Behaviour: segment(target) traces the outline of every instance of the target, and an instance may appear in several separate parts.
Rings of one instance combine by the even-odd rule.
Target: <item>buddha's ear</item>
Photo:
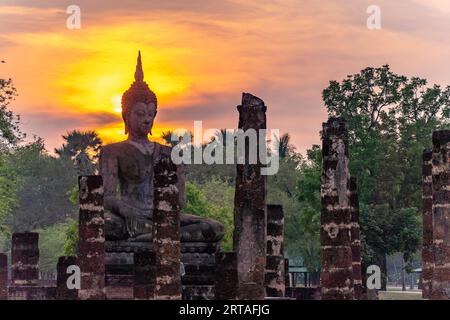
[[[129,134],[128,133],[128,128],[127,121],[128,123],[126,115],[123,111],[122,113],[122,117],[125,127],[125,135]]]

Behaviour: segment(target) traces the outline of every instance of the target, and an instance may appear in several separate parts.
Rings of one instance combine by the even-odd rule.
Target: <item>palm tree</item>
[[[97,132],[92,130],[85,131],[73,130],[62,136],[65,141],[61,148],[55,149],[55,153],[62,158],[67,158],[71,159],[76,167],[79,174],[93,174],[95,171],[96,165],[99,155],[100,150],[102,145],[102,141]]]
[[[283,159],[290,155],[294,149],[290,142],[291,138],[290,134],[288,133],[284,133],[280,138],[276,138],[277,140],[278,147],[279,151],[279,156],[282,160]]]

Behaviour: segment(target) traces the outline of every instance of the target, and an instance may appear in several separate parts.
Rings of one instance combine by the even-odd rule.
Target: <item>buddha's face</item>
[[[152,128],[156,114],[156,107],[154,103],[147,104],[141,103],[136,103],[133,107],[130,113],[127,118],[127,125],[129,133],[133,136],[143,138],[147,137],[147,135],[151,133]]]

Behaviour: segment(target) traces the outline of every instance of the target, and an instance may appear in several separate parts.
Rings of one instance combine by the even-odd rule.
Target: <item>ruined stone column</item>
[[[39,265],[39,248],[38,244],[39,240],[39,233],[25,232],[23,233],[14,233],[12,236],[12,247],[11,251],[12,261],[11,267],[12,271],[12,284],[16,286],[33,286],[38,284],[39,274],[38,263]]]
[[[136,300],[149,300],[154,298],[156,282],[156,257],[154,252],[138,252],[134,254],[134,278],[133,295]]]
[[[361,242],[360,238],[359,209],[359,202],[357,190],[357,181],[355,177],[351,177],[350,182],[350,195],[351,217],[351,240],[352,262],[353,276],[354,298],[357,300],[361,300],[363,297],[362,276],[361,261]]]
[[[236,184],[234,206],[234,251],[237,255],[237,261],[239,281],[239,299],[264,300],[265,292],[264,279],[266,260],[266,226],[267,222],[266,203],[266,176],[261,174],[262,165],[259,150],[266,151],[265,138],[258,130],[266,129],[266,106],[262,100],[248,93],[243,93],[242,104],[237,107],[239,114],[239,129],[245,133],[247,137],[243,140],[244,134],[238,134],[238,148],[245,140],[245,155],[238,156],[238,161],[241,160],[241,164],[237,164]]]
[[[432,290],[432,278],[434,265],[433,242],[433,225],[432,206],[433,202],[432,191],[433,188],[432,183],[432,150],[425,150],[423,153],[422,180],[422,207],[423,229],[422,265],[423,289],[422,291],[424,299],[430,299]]]
[[[8,294],[8,288],[7,290],[8,284],[8,271],[7,258],[6,254],[0,253],[0,300],[7,300]]]
[[[67,273],[69,267],[75,265],[73,266],[77,266],[77,258],[74,256],[63,256],[59,257],[57,265],[57,276],[56,299],[59,300],[78,300],[78,289],[69,289],[67,282],[68,278],[74,273]]]
[[[234,252],[229,252],[227,253],[218,253],[216,257],[215,298],[217,300],[236,300],[238,296],[238,282],[237,259],[237,254]]]
[[[321,241],[322,263],[321,277],[322,295],[322,300],[352,300],[354,296],[352,281],[353,272],[352,267],[351,232],[351,214],[349,196],[350,176],[348,166],[349,159],[348,150],[348,131],[346,121],[341,118],[330,118],[327,123],[323,123],[322,144],[323,166],[321,184],[321,230],[320,235]]]
[[[156,258],[156,276],[155,299],[160,300],[172,300],[181,299],[182,291],[180,267],[181,257],[180,234],[180,212],[179,195],[177,185],[177,166],[171,161],[170,154],[170,149],[167,150],[163,149],[160,157],[156,162],[154,168],[154,185],[155,191],[153,221],[154,226],[153,231],[153,241]]]
[[[432,172],[433,200],[432,209],[433,227],[434,249],[434,260],[435,264],[432,279],[432,299],[437,300],[450,300],[450,187],[450,130],[434,131],[433,137]]]
[[[279,205],[267,205],[267,246],[266,269],[265,277],[266,293],[266,297],[285,297],[285,280],[284,276],[285,270],[284,261],[284,216],[283,207]]]
[[[101,300],[106,298],[105,291],[105,243],[104,220],[103,193],[103,184],[101,176],[79,176],[79,200],[80,204],[79,217],[78,262],[81,272],[81,287],[79,291],[79,299],[86,300]]]

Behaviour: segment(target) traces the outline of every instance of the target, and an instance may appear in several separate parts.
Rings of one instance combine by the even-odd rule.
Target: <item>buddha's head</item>
[[[144,76],[142,68],[141,57],[140,52],[139,52],[135,75],[135,80],[129,89],[122,95],[122,117],[125,124],[125,133],[138,137],[146,138],[148,134],[152,134],[153,123],[157,112],[157,98],[153,91],[150,90],[146,82],[143,81]]]

